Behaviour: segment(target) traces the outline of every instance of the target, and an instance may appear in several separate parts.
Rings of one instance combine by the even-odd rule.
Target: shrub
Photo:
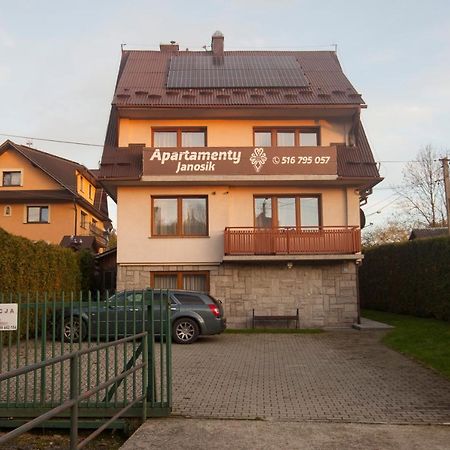
[[[364,260],[359,272],[360,282],[360,295],[362,307],[402,314],[408,314],[420,317],[432,317],[442,320],[450,320],[450,237],[429,239],[422,239],[396,244],[384,245],[367,250]]]
[[[16,293],[39,292],[79,291],[81,283],[81,273],[77,255],[71,250],[40,241],[35,243],[23,237],[12,235],[0,228],[0,292],[5,293],[12,292]]]

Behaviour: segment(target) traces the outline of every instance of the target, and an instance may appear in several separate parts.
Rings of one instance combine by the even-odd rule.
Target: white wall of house
[[[187,187],[183,186],[157,187],[119,187],[118,192],[118,233],[120,237],[120,244],[118,248],[118,264],[139,264],[143,263],[162,264],[179,264],[218,263],[222,261],[224,253],[223,235],[225,227],[254,227],[254,196],[267,194],[276,195],[306,194],[321,195],[323,226],[359,226],[359,196],[353,189],[341,187],[333,188],[316,188],[287,186],[283,187],[269,186],[263,187],[199,186]],[[151,196],[173,196],[203,195],[208,197],[209,237],[156,237],[151,235]]]

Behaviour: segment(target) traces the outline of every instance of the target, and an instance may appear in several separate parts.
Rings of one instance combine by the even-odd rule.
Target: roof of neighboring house
[[[117,254],[117,247],[113,247],[107,250],[106,250],[102,253],[97,254],[95,257],[98,260],[102,260],[110,256],[113,256]]]
[[[60,243],[60,246],[66,248],[71,248],[75,250],[91,250],[96,253],[98,251],[98,247],[94,236],[71,236],[65,235]]]
[[[435,228],[413,229],[412,230],[409,239],[410,240],[427,238],[431,238],[443,236],[448,236],[449,232],[447,227],[437,227]]]
[[[225,51],[222,64],[209,63],[214,59],[210,52],[201,51],[178,51],[174,52],[133,50],[123,52],[118,80],[113,102],[117,107],[142,106],[155,108],[162,107],[181,107],[278,105],[360,105],[365,103],[344,74],[334,51]],[[281,82],[274,76],[268,77],[265,84],[260,74],[270,73],[276,70],[281,78]],[[280,65],[286,60],[291,63],[280,70]],[[223,76],[232,71],[236,75],[233,79],[229,76]],[[289,72],[301,76],[288,78]],[[223,79],[222,84],[218,82],[214,83],[214,78]],[[208,74],[199,78],[199,72]]]
[[[102,216],[102,220],[109,220],[108,215],[108,209],[106,200],[107,195],[103,188],[99,186],[97,181],[98,171],[88,169],[84,166],[73,161],[39,150],[26,146],[17,144],[7,139],[0,147],[0,154],[8,149],[12,148],[45,173],[63,187],[66,191],[64,192],[52,190],[40,191],[27,190],[7,191],[0,193],[1,198],[11,198],[12,201],[17,201],[21,198],[25,198],[36,199],[36,198],[62,200],[75,198],[88,209],[92,208]],[[93,184],[96,186],[96,193],[93,206],[77,193],[77,187],[76,170],[80,173]]]

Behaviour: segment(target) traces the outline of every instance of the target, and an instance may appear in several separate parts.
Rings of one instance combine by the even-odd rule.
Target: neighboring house
[[[88,248],[95,252],[101,251],[107,244],[108,231],[111,227],[111,222],[108,216],[107,194],[98,184],[94,172],[75,162],[32,148],[14,143],[8,140],[0,146],[0,227],[13,234],[20,235],[32,240],[43,240],[50,243],[59,244],[76,249]]]
[[[447,227],[438,227],[434,228],[414,229],[413,228],[410,235],[409,240],[440,237],[443,236],[447,236],[449,235],[449,231]]]
[[[233,327],[247,327],[254,307],[257,314],[294,314],[299,307],[301,327],[346,326],[352,324],[358,316],[356,266],[361,261],[360,222],[360,202],[365,202],[372,189],[381,179],[360,120],[360,111],[366,105],[343,73],[334,51],[225,51],[222,33],[214,33],[211,51],[180,51],[178,45],[161,45],[160,51],[123,51],[100,170],[100,180],[118,205],[118,289],[153,287],[207,290],[224,302],[229,325]]]

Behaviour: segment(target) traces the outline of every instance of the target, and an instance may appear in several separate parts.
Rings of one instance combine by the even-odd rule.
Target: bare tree
[[[435,150],[430,144],[420,149],[415,162],[409,162],[403,171],[403,186],[397,191],[404,200],[405,209],[416,218],[420,224],[429,227],[434,227],[445,226],[446,222],[444,186],[443,181],[442,168]]]
[[[384,224],[378,225],[374,225],[370,224],[362,230],[362,244],[364,249],[379,245],[407,241],[412,229],[416,223],[410,221],[408,217],[398,216],[390,216]]]

